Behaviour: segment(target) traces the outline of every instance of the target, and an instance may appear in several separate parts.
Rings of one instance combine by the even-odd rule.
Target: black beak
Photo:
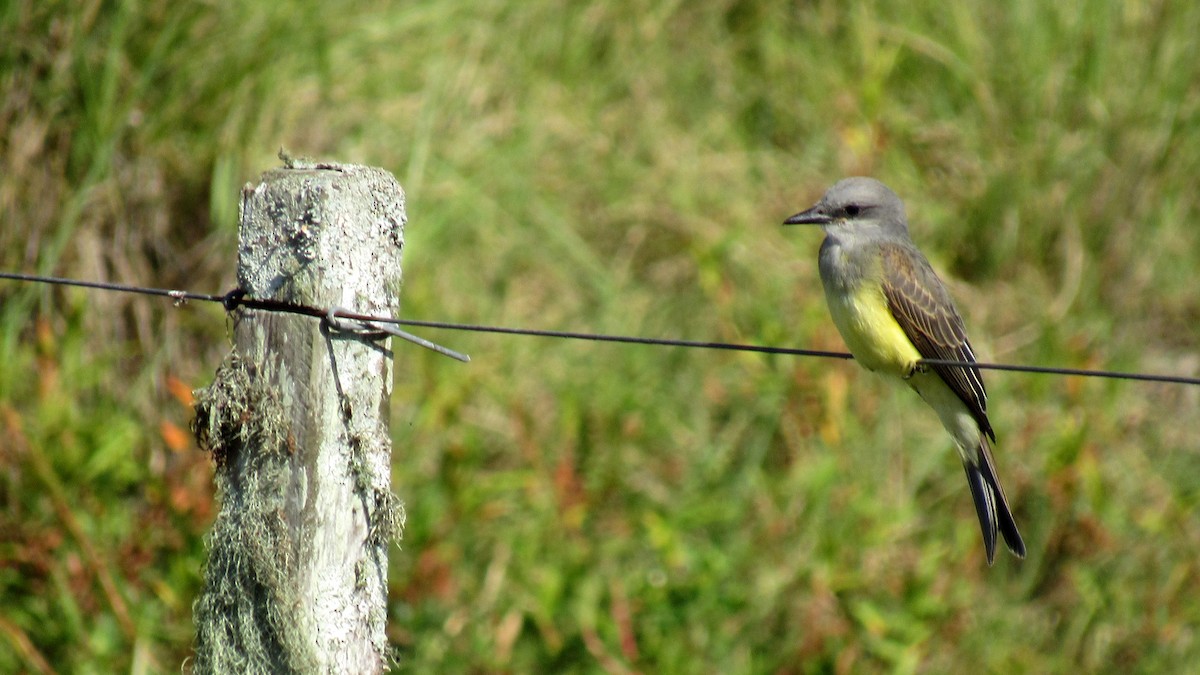
[[[817,206],[796,214],[784,221],[783,225],[796,225],[801,224],[824,225],[833,222],[833,218],[817,211]]]

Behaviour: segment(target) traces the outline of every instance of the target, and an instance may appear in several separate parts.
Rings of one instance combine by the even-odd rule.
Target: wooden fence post
[[[210,387],[198,392],[194,428],[201,447],[213,453],[221,505],[210,535],[204,589],[195,604],[195,673],[293,672],[368,673],[384,671],[390,656],[386,633],[387,545],[403,524],[403,509],[390,490],[389,398],[392,378],[390,343],[332,330],[310,317],[239,309],[235,318],[234,349]],[[243,192],[238,268],[239,285],[250,297],[279,299],[319,307],[337,306],[374,315],[397,315],[405,216],[403,190],[384,170],[352,165],[302,164],[285,158],[287,166],[269,172]]]

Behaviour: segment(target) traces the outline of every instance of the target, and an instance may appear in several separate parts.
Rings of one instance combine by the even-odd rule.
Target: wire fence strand
[[[373,316],[336,308],[319,308],[273,300],[249,298],[239,288],[224,294],[213,294],[10,272],[0,272],[0,279],[57,285],[172,298],[177,305],[188,301],[217,302],[230,312],[239,307],[262,311],[291,313],[323,319],[338,318],[356,321],[365,324],[391,324],[422,328],[614,343],[746,352],[850,360],[854,356],[844,352],[746,344],[619,335],[583,332],[524,328]],[[927,365],[976,368],[986,370],[1166,383],[1200,386],[1200,377],[1109,370],[976,362],[935,359],[923,359],[921,363]],[[424,340],[406,335],[402,337],[464,361],[456,352],[441,347],[422,344]]]

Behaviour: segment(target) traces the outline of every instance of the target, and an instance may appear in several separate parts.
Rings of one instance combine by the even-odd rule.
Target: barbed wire
[[[403,338],[421,346],[464,362],[469,361],[468,356],[395,328],[399,326],[588,341],[732,351],[850,360],[854,356],[845,352],[718,342],[523,328],[373,316],[335,307],[321,308],[275,300],[248,297],[242,289],[236,289],[224,294],[212,294],[29,274],[0,272],[0,279],[4,279],[171,298],[177,306],[189,301],[214,302],[222,305],[226,311],[242,308],[272,312],[291,313],[321,319],[332,325],[339,325],[338,319],[360,323],[361,330],[377,331]],[[930,366],[968,367],[988,370],[1193,385],[1200,385],[1200,377],[1121,371],[931,359],[923,359],[920,363]]]

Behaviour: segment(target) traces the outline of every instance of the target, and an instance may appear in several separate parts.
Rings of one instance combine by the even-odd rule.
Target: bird
[[[992,450],[996,437],[987,412],[987,394],[980,370],[974,366],[926,364],[923,359],[977,363],[960,314],[945,285],[910,238],[904,204],[894,192],[877,179],[851,176],[835,183],[815,205],[786,219],[783,225],[819,225],[826,233],[819,252],[819,271],[832,319],[857,362],[867,369],[907,384],[934,410],[957,446],[982,532],[988,566],[993,565],[998,534],[1012,554],[1023,559],[1027,551],[998,476]]]

